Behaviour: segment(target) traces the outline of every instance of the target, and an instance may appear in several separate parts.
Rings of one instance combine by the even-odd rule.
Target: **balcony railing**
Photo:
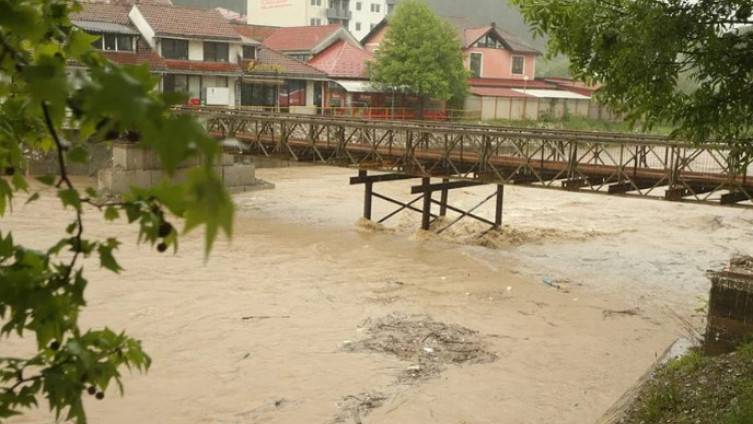
[[[327,8],[327,18],[330,19],[346,20],[350,20],[352,16],[352,12],[346,9],[342,8]]]

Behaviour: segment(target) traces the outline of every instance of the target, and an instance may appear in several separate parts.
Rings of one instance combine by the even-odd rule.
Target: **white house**
[[[182,7],[147,4],[138,4],[133,6],[128,15],[133,25],[137,28],[143,39],[161,58],[164,64],[162,88],[165,92],[177,91],[190,93],[191,103],[233,107],[240,104],[240,90],[243,71],[241,66],[243,55],[243,39],[217,10],[202,10]]]

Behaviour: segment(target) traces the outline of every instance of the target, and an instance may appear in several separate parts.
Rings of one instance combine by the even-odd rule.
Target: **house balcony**
[[[342,8],[327,8],[326,15],[328,19],[344,20],[345,21],[350,20],[352,16],[352,12],[346,9]]]

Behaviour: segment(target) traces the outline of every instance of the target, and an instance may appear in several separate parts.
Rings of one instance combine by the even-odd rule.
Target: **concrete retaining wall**
[[[112,151],[109,143],[103,143],[89,145],[89,160],[85,164],[77,163],[66,163],[66,169],[69,175],[76,176],[87,176],[94,177],[101,170],[112,166]],[[58,159],[56,149],[45,154],[37,152],[31,155],[28,161],[27,168],[27,173],[30,175],[42,176],[40,175],[59,175]]]
[[[110,194],[117,195],[125,193],[132,187],[141,187],[145,188],[157,186],[166,179],[170,178],[163,170],[157,154],[134,144],[122,143],[115,143],[112,148],[112,167],[100,170],[97,175],[99,190]],[[223,154],[215,166],[215,170],[222,179],[229,191],[234,192],[249,191],[269,186],[255,178],[255,166],[250,158],[238,157],[228,154]],[[186,179],[190,170],[201,163],[197,158],[182,164],[170,180],[174,182],[181,182]]]
[[[731,268],[729,271],[715,272],[709,274],[712,284],[709,301],[709,306],[705,345],[706,352],[713,355],[727,353],[733,351],[739,343],[749,340],[753,337],[753,271],[742,269]]]

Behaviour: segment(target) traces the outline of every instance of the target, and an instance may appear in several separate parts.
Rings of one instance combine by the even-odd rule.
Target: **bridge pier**
[[[431,180],[430,178],[422,178],[422,186],[425,190],[423,193],[423,205],[422,220],[421,229],[427,231],[430,229],[431,222],[431,218],[432,196],[433,192],[429,191]]]
[[[449,205],[449,194],[450,190],[482,185],[486,184],[482,182],[466,181],[452,181],[448,178],[443,178],[442,183],[432,184],[431,177],[417,177],[398,174],[391,174],[369,175],[367,170],[359,170],[358,176],[350,179],[350,185],[364,184],[364,200],[363,217],[368,220],[372,220],[373,214],[373,197],[398,205],[399,208],[381,219],[378,223],[383,223],[406,209],[421,214],[421,229],[427,231],[431,230],[431,226],[438,218],[447,216],[448,209],[461,215],[438,231],[439,234],[464,218],[471,218],[489,225],[490,229],[484,233],[501,228],[503,220],[504,194],[504,185],[497,183],[495,192],[467,211]],[[421,184],[411,188],[411,194],[419,194],[420,196],[407,203],[385,196],[374,191],[374,183],[409,179],[421,178]],[[496,197],[494,221],[490,220],[473,213],[478,209],[492,199]],[[433,204],[438,204],[440,209],[438,215],[432,212]],[[433,196],[434,192],[440,192],[440,201],[434,200]],[[413,205],[422,200],[422,205],[420,209]]]

